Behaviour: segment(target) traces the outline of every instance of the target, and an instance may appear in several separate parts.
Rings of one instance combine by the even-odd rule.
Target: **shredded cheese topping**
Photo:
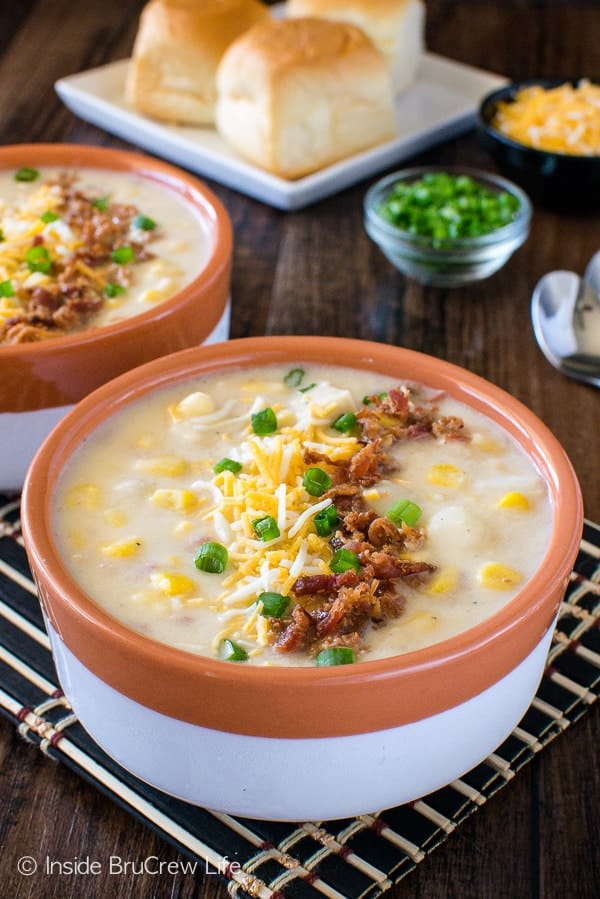
[[[537,149],[575,155],[592,156],[600,154],[600,87],[584,79],[576,86],[565,84],[548,90],[538,85],[525,88],[518,92],[513,101],[500,103],[493,124],[498,131],[515,141]]]

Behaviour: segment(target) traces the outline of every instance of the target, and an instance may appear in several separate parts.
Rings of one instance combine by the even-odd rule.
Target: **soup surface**
[[[106,422],[77,450],[62,476],[53,510],[55,537],[68,569],[92,599],[127,626],[150,637],[191,652],[259,665],[339,664],[405,653],[455,635],[495,613],[538,568],[548,543],[552,514],[545,484],[523,451],[492,421],[447,396],[369,372],[300,363],[290,369],[276,366],[214,374],[151,393]]]
[[[23,168],[0,173],[0,344],[38,341],[112,323],[147,310],[189,283],[206,264],[211,244],[201,219],[178,196],[155,183],[128,173],[89,169],[76,170]]]

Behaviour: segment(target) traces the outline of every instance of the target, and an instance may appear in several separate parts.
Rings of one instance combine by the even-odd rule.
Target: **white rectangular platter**
[[[161,123],[135,112],[124,100],[124,84],[128,59],[63,78],[54,85],[63,102],[81,118],[178,165],[207,177],[280,209],[293,210],[304,207],[381,171],[397,165],[437,143],[455,136],[473,125],[478,105],[483,95],[505,83],[504,78],[427,52],[423,59],[418,79],[412,87],[396,98],[397,138],[296,180],[287,180],[271,174],[240,158],[211,127],[178,126]]]

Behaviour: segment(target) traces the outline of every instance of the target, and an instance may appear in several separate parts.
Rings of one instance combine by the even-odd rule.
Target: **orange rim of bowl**
[[[577,553],[583,524],[582,499],[577,479],[565,452],[547,427],[516,399],[485,380],[461,368],[414,351],[359,340],[300,336],[248,338],[179,352],[129,372],[86,397],[54,430],[35,457],[24,488],[22,518],[26,546],[44,609],[63,642],[87,668],[120,693],[162,714],[217,730],[270,737],[299,738],[337,736],[376,731],[420,720],[458,705],[502,679],[532,652],[552,625]],[[109,416],[151,391],[213,371],[289,362],[328,363],[343,358],[345,366],[373,371],[443,390],[498,423],[532,459],[547,484],[554,521],[550,542],[538,569],[514,598],[488,619],[454,637],[410,653],[335,668],[246,666],[191,654],[133,632],[100,608],[79,588],[62,563],[52,536],[52,499],[60,472],[84,437]]]
[[[0,362],[7,373],[13,371],[21,388],[15,393],[14,379],[4,378],[0,382],[0,411],[29,411],[48,406],[58,406],[78,401],[86,392],[131,367],[206,339],[219,321],[227,304],[233,241],[232,227],[228,214],[220,201],[202,182],[185,172],[160,160],[135,152],[85,145],[39,143],[0,147],[0,171],[27,165],[104,170],[133,174],[156,184],[176,195],[195,212],[213,246],[206,263],[193,279],[170,297],[149,309],[98,329],[93,328],[41,341],[17,344],[0,344]],[[90,387],[79,388],[78,373],[95,368]],[[201,314],[196,310],[199,298],[202,302]]]

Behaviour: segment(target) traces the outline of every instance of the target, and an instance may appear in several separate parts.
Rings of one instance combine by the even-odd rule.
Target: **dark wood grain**
[[[536,207],[530,240],[497,275],[472,287],[449,290],[423,287],[397,273],[365,235],[361,219],[366,182],[299,212],[284,214],[217,184],[210,184],[229,209],[235,231],[232,336],[298,333],[362,337],[422,350],[462,365],[498,383],[535,410],[565,446],[581,479],[588,516],[600,522],[600,413],[598,391],[563,378],[549,366],[535,344],[529,317],[529,299],[537,279],[549,269],[564,268],[580,271],[600,245],[600,221],[597,215],[562,215]],[[598,762],[600,715],[597,707],[558,739],[388,895],[400,899],[593,899],[600,895],[600,776]],[[7,722],[0,718],[0,896],[8,899],[164,897],[225,899],[226,889],[213,873],[202,877],[159,875],[21,877],[15,866],[20,855],[65,859],[88,856],[105,864],[112,854],[134,861],[153,855],[164,861],[178,858],[176,851],[77,777],[20,740]],[[53,82],[61,76],[128,55],[143,0],[27,0],[0,5],[0,135],[3,143],[49,140],[124,146],[123,142],[71,115],[54,96]],[[597,2],[545,0],[428,0],[427,43],[432,51],[515,78],[537,75],[600,76],[600,8]],[[414,162],[465,163],[494,170],[494,166],[471,132],[429,151]]]

